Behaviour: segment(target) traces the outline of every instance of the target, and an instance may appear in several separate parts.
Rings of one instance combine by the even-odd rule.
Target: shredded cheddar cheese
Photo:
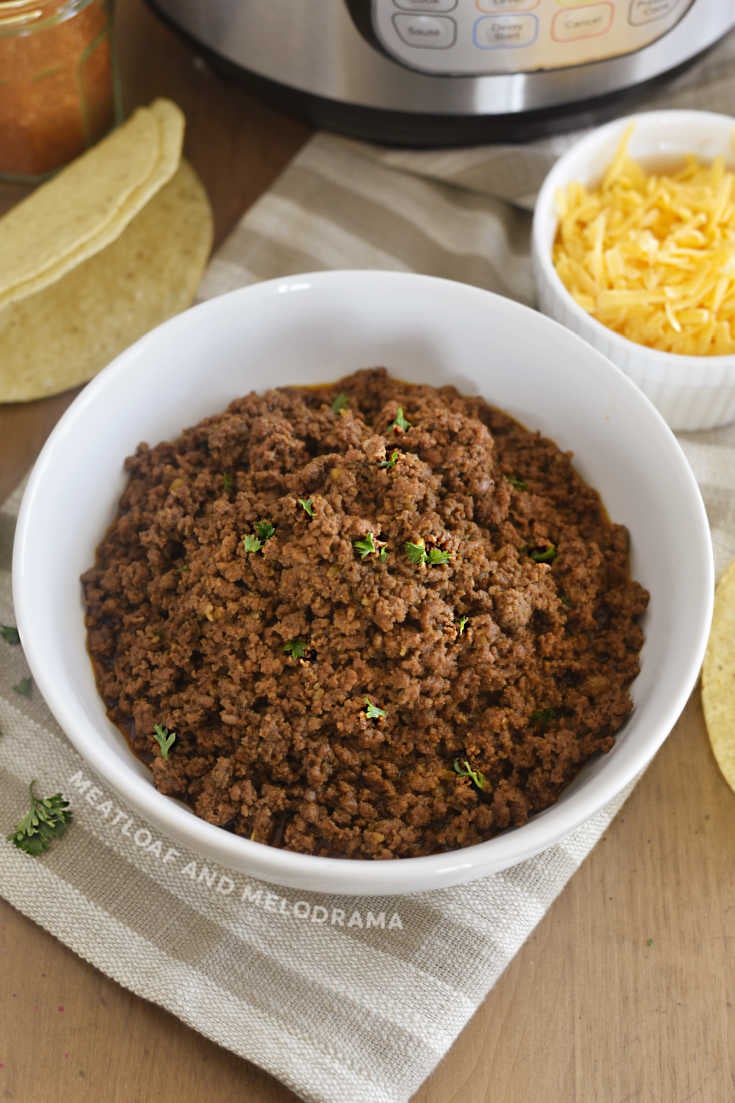
[[[606,326],[637,343],[668,352],[690,355],[718,355],[735,353],[735,173],[726,170],[722,156],[705,165],[689,154],[681,167],[672,172],[648,173],[627,154],[632,125],[626,132],[613,159],[596,189],[573,181],[557,193],[558,228],[552,256],[559,277],[580,306]]]

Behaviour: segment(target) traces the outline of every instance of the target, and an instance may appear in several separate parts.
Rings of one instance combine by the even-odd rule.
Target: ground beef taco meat
[[[628,689],[638,670],[647,592],[629,576],[627,529],[609,522],[597,493],[576,474],[569,454],[478,398],[461,396],[452,388],[406,385],[378,369],[361,371],[327,388],[282,388],[243,397],[169,442],[141,446],[126,462],[128,480],[115,520],[98,548],[95,565],[83,575],[88,643],[101,696],[138,757],[151,766],[158,790],[183,800],[207,821],[263,843],[317,855],[380,859],[430,854],[478,843],[550,806],[591,756],[608,751],[632,707]]]

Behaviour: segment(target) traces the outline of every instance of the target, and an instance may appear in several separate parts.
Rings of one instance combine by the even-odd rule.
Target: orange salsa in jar
[[[111,0],[0,0],[0,177],[18,180],[37,180],[68,162],[104,135],[117,122],[118,110],[111,34],[112,12]]]

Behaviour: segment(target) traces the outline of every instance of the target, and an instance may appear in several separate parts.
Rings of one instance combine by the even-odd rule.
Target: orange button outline
[[[590,11],[590,5],[579,5],[576,7],[566,7],[556,12],[552,20],[551,27],[551,37],[553,41],[560,43],[570,43],[594,37],[600,37],[608,33],[613,25],[615,14],[615,9],[612,0],[597,0],[597,7],[607,7],[610,11],[610,18],[608,24],[602,30],[576,36],[572,38],[569,37],[563,38],[558,37],[555,32],[555,27],[557,19],[576,10],[581,11]]]

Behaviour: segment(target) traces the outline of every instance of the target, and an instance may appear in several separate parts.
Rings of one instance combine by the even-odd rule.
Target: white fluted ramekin
[[[706,162],[721,154],[735,168],[735,117],[700,111],[675,110],[649,112],[617,119],[587,134],[557,161],[542,185],[535,208],[532,236],[532,255],[539,309],[587,340],[627,374],[653,402],[673,429],[702,429],[735,421],[735,355],[694,357],[658,351],[633,342],[607,328],[577,304],[557,274],[550,256],[557,228],[556,193],[572,181],[596,184],[613,158],[625,129],[635,123],[628,150],[633,158],[652,165],[691,153]]]

